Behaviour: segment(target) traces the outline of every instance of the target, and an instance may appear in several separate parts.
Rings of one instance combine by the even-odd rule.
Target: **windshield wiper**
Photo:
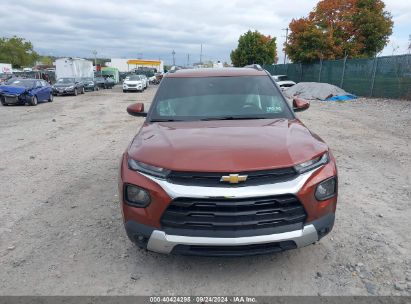
[[[224,116],[220,117],[215,117],[203,118],[200,120],[205,121],[222,120],[244,120],[261,119],[265,119],[265,117],[261,117],[243,116]]]

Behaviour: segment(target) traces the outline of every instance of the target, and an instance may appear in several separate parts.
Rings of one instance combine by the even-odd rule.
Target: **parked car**
[[[46,101],[51,102],[53,101],[53,96],[51,87],[46,81],[37,79],[28,79],[17,78],[5,85],[0,85],[0,99],[3,106],[7,105],[28,104],[32,106],[36,106],[40,102]]]
[[[83,82],[85,91],[97,91],[99,90],[99,86],[97,84],[94,80],[94,79],[89,77],[87,78],[82,78],[81,81]]]
[[[296,83],[294,81],[290,80],[288,76],[284,75],[274,75],[272,76],[274,80],[278,85],[281,89],[285,89],[294,86]]]
[[[119,194],[126,232],[132,242],[143,248],[162,253],[220,256],[231,256],[261,254],[306,246],[315,243],[331,231],[334,223],[337,200],[337,172],[335,160],[328,147],[320,137],[312,132],[296,117],[295,113],[309,108],[309,102],[295,97],[291,106],[269,74],[257,65],[247,68],[178,70],[165,75],[148,112],[144,112],[144,103],[131,104],[126,110],[132,115],[145,117],[145,121],[122,157],[119,182]]]
[[[163,74],[161,73],[156,73],[155,76],[155,78],[152,83],[155,84],[159,84],[161,81],[163,77]]]
[[[147,88],[149,85],[149,81],[146,75],[139,75],[142,80],[143,84],[143,90],[147,89]]]
[[[115,80],[111,77],[107,77],[106,80],[106,88],[108,89],[112,89],[115,85]]]
[[[156,76],[155,75],[150,77],[149,78],[149,83],[152,84],[156,84]]]
[[[77,96],[79,93],[84,94],[85,90],[83,82],[74,78],[59,78],[56,82],[52,87],[54,96],[55,95],[72,95]]]
[[[96,77],[95,76],[94,81],[99,88],[101,89],[105,89],[106,87],[106,81],[104,77]]]
[[[144,89],[144,83],[142,77],[139,75],[131,75],[126,77],[123,83],[123,92],[134,91],[142,92]]]
[[[95,77],[94,81],[95,81],[98,87],[104,89],[109,89],[113,88],[115,84],[113,79],[102,77]]]

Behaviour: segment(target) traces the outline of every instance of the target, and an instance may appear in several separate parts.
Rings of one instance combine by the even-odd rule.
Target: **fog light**
[[[139,187],[132,185],[126,185],[125,190],[125,197],[126,203],[136,207],[140,207],[142,208],[147,207],[150,203],[150,197],[149,193],[145,190]]]
[[[333,177],[331,178],[326,180],[318,184],[315,194],[316,199],[320,201],[326,200],[335,196],[336,192],[336,179],[337,178]]]

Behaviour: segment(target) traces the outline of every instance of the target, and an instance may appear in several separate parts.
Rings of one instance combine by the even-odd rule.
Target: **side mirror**
[[[306,99],[298,98],[297,97],[293,99],[293,108],[294,112],[299,112],[307,110],[310,106],[310,105],[309,101],[305,100]]]
[[[148,113],[144,112],[144,104],[142,103],[136,103],[128,106],[127,109],[128,114],[132,115],[133,116],[146,117]]]

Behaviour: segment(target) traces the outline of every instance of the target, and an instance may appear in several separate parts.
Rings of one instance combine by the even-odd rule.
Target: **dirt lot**
[[[136,101],[150,102],[156,88],[151,86],[145,93],[123,94],[119,88],[72,97],[57,97],[53,103],[40,104],[36,107],[0,107],[0,294],[5,295],[78,295],[152,294],[253,295],[384,295],[411,294],[411,235],[410,231],[411,177],[411,102],[401,101],[365,100],[342,103],[313,103],[311,109],[298,116],[330,145],[339,165],[340,193],[336,224],[333,233],[315,245],[274,255],[242,258],[213,258],[166,256],[139,250],[127,239],[122,224],[117,195],[117,172],[120,156],[144,119],[128,116],[125,110],[127,105]]]

